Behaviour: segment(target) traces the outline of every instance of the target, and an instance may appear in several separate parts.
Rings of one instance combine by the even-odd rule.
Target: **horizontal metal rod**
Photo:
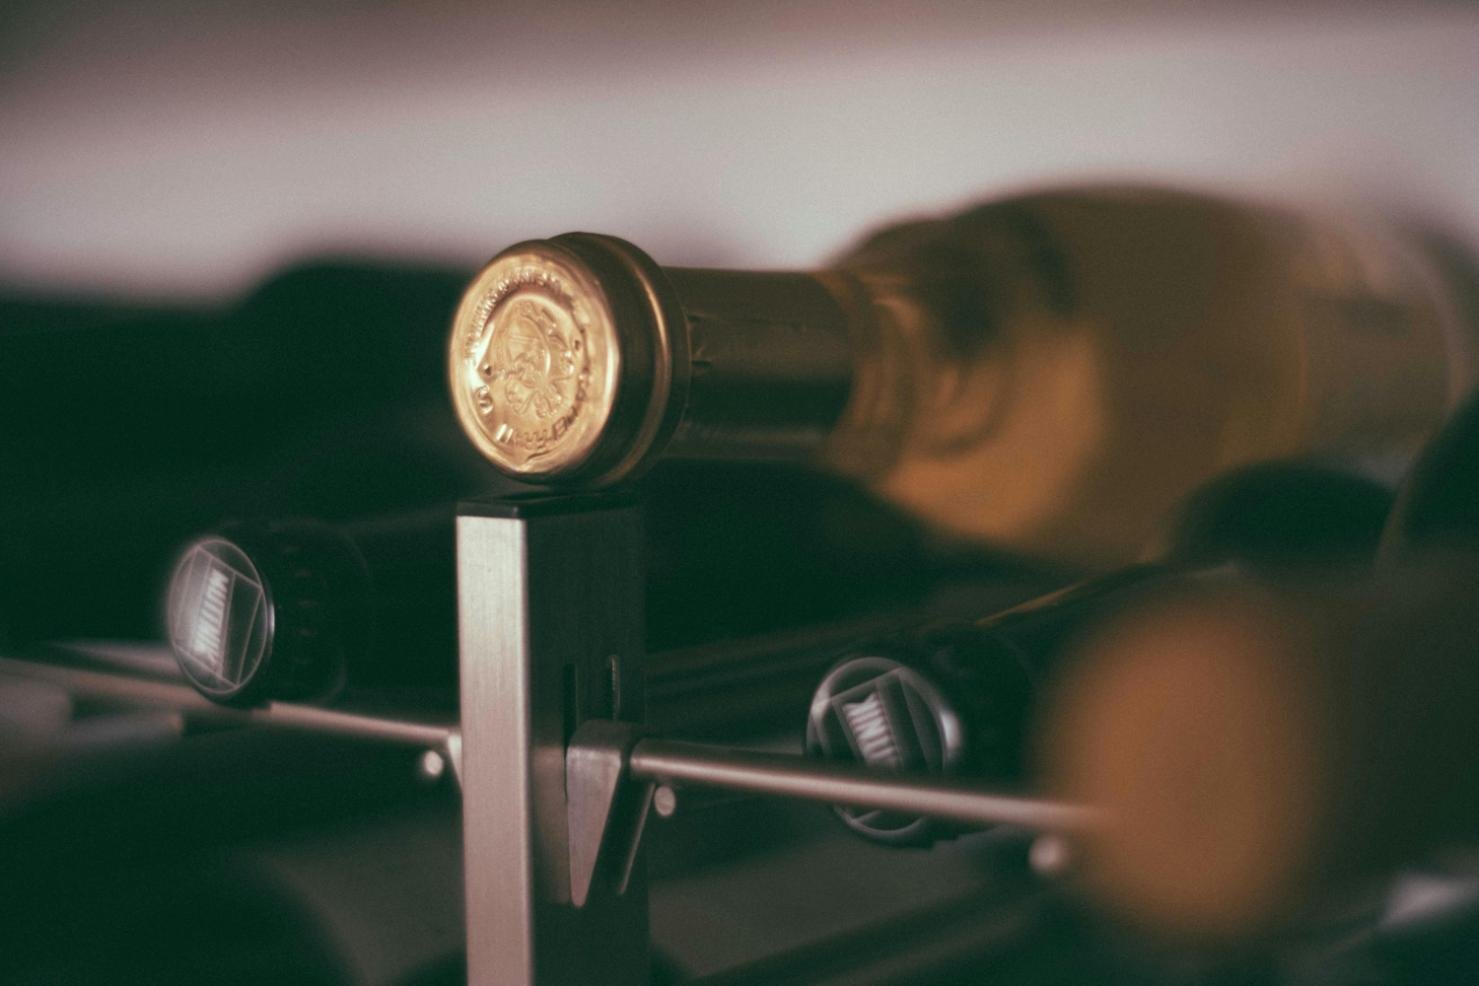
[[[239,708],[219,705],[203,697],[180,679],[165,679],[121,671],[92,669],[60,663],[66,656],[58,653],[57,661],[21,660],[0,657],[0,672],[53,683],[75,694],[107,698],[125,702],[170,708],[205,719],[242,724],[260,724],[443,749],[455,743],[458,730],[456,721],[440,721],[425,712],[400,715],[333,709],[292,703],[272,702],[259,707]]]
[[[650,739],[637,742],[629,757],[629,773],[635,779],[678,785],[692,785],[799,799],[833,805],[920,815],[978,826],[1005,824],[1029,829],[1062,832],[1080,832],[1100,823],[1099,813],[1090,808],[986,790],[968,782],[888,774],[845,763],[824,761],[793,755],[761,753],[692,742]]]

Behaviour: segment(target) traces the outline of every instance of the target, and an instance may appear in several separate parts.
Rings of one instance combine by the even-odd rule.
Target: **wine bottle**
[[[243,703],[269,699],[327,701],[348,689],[445,688],[456,682],[455,579],[453,569],[453,510],[449,507],[338,526],[308,519],[232,523],[195,539],[181,552],[170,581],[166,607],[167,635],[182,672],[197,690],[218,702]]]
[[[441,331],[465,275],[452,270],[319,261],[297,266],[270,278],[240,301],[222,309],[157,308],[16,297],[0,298],[0,644],[19,646],[46,639],[148,637],[158,630],[157,588],[179,543],[225,516],[311,515],[333,521],[419,508],[507,483],[465,443],[444,397]]]
[[[1304,455],[1364,466],[1405,461],[1469,382],[1469,346],[1436,267],[1403,241],[1345,223],[1311,221],[1268,207],[1200,194],[1145,188],[1089,187],[1018,196],[942,219],[903,223],[874,234],[827,269],[814,272],[747,272],[660,267],[637,247],[613,237],[576,233],[514,245],[494,258],[470,284],[454,318],[448,361],[458,420],[476,447],[505,473],[536,482],[603,485],[637,476],[657,457],[804,459],[841,471],[942,529],[1019,551],[1077,564],[1107,566],[1129,560],[1187,492],[1236,465]]]
[[[452,695],[457,682],[453,508],[449,505],[334,522],[308,517],[253,519],[219,524],[195,535],[178,554],[165,596],[165,631],[185,677],[209,698],[239,704],[268,700],[328,702],[358,698],[348,693],[422,688],[431,702]],[[1004,569],[998,559],[930,552],[916,524],[836,478],[786,469],[716,469],[711,466],[660,470],[634,500],[644,519],[646,641],[649,652],[684,651],[680,661],[717,642],[750,639],[752,648],[774,649],[758,637],[820,624],[878,618],[927,605],[930,592],[943,583],[960,586],[967,571]],[[794,663],[784,682],[804,694],[816,669]]]
[[[1380,890],[1383,878],[1443,847],[1471,845],[1479,829],[1479,790],[1469,769],[1479,751],[1478,607],[1479,556],[1428,552],[1380,567],[1367,578],[1278,585],[1252,580],[1176,588],[1142,600],[1083,641],[1072,668],[1046,696],[1037,738],[1043,752],[1043,790],[1102,810],[1105,823],[1077,839],[1075,871],[1081,887],[1124,922],[1164,936],[1219,941],[1242,940],[1329,918],[1328,905]]]
[[[1028,741],[1042,689],[1065,670],[1066,656],[1102,621],[1171,585],[1215,584],[1252,572],[1272,581],[1302,580],[1314,573],[1360,569],[1373,557],[1392,498],[1388,488],[1349,474],[1296,462],[1239,469],[1198,490],[1179,510],[1179,521],[1164,538],[1162,557],[1059,589],[979,620],[918,627],[849,646],[819,682],[809,707],[805,733],[807,754],[826,759],[860,761],[879,769],[969,777],[1000,784],[1024,782],[1035,772]],[[955,827],[920,817],[840,808],[835,811],[845,825],[872,841],[893,845],[922,845],[959,832]]]
[[[1395,563],[1405,556],[1437,547],[1479,549],[1479,395],[1468,400],[1450,419],[1417,460],[1399,489],[1397,501],[1383,536],[1380,561],[1385,564]]]
[[[241,460],[266,453],[298,434],[307,420],[421,404],[443,396],[438,325],[455,306],[464,274],[456,269],[324,260],[297,265],[276,274],[237,301],[224,306],[145,306],[14,295],[0,298],[0,469],[16,477],[35,473],[56,482]]]

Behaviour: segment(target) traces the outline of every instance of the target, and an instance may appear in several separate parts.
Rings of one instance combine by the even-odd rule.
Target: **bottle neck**
[[[813,458],[825,444],[845,411],[855,382],[856,318],[821,278],[806,273],[664,268],[684,314],[689,334],[689,376],[686,406],[665,454],[687,458],[778,460]]]
[[[685,409],[665,455],[688,458],[820,461],[843,472],[863,476],[879,474],[895,459],[905,441],[943,450],[980,432],[991,387],[980,361],[962,349],[943,320],[951,314],[932,302],[927,285],[902,267],[877,266],[810,273],[663,269],[686,316],[691,365]]]

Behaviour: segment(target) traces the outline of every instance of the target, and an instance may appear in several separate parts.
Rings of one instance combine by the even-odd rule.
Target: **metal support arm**
[[[642,868],[633,862],[625,892],[595,871],[579,907],[572,891],[566,753],[576,729],[587,719],[640,721],[644,709],[641,673],[643,556],[637,510],[625,497],[538,497],[464,502],[457,521],[457,545],[465,879],[469,982],[475,986],[586,986],[591,983],[640,985],[648,979],[647,898]]]
[[[832,805],[921,815],[982,827],[1005,825],[1059,834],[1077,834],[1103,823],[1099,813],[1089,808],[990,790],[965,780],[889,774],[852,764],[823,761],[805,757],[738,750],[710,744],[640,738],[637,729],[625,723],[589,721],[576,732],[566,756],[572,895],[579,904],[599,870],[607,869],[619,892],[631,875],[656,785],[696,786],[797,799]]]

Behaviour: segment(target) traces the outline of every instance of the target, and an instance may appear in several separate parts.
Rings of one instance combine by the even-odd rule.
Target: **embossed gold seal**
[[[637,476],[662,450],[685,408],[689,378],[689,342],[683,309],[661,269],[637,247],[613,237],[571,232],[554,238],[517,244],[495,257],[472,281],[455,316],[449,358],[451,393],[460,424],[481,452],[506,474],[531,481],[602,486]]]
[[[530,243],[514,247],[495,258],[476,278],[465,295],[454,324],[450,365],[453,402],[462,426],[485,456],[509,473],[535,478],[571,470],[586,460],[599,439],[615,398],[621,362],[613,317],[599,284],[575,257],[551,243]]]

